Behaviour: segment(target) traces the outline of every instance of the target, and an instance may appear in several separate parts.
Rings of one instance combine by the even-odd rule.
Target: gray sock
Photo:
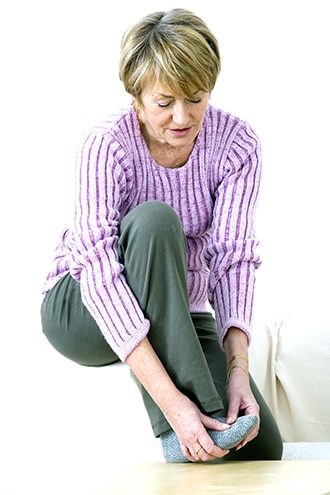
[[[221,431],[206,429],[209,435],[217,446],[224,450],[232,448],[239,444],[256,425],[258,420],[257,416],[253,415],[240,416],[236,421],[228,430]],[[178,438],[174,431],[171,430],[161,435],[161,439],[164,458],[167,462],[174,462],[178,463],[187,462],[191,462],[186,458],[185,458],[182,452]],[[217,421],[226,422],[226,418],[216,417]]]

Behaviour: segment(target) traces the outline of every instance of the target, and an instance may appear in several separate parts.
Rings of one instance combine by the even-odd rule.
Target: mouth
[[[172,135],[179,137],[183,137],[190,133],[191,127],[187,127],[189,128],[177,129],[169,129]]]

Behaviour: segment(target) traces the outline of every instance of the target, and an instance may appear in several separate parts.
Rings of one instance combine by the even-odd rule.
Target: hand
[[[246,444],[257,436],[260,428],[259,406],[256,401],[250,387],[249,381],[245,373],[239,368],[234,368],[231,373],[227,385],[228,410],[227,415],[227,423],[232,424],[236,421],[237,417],[242,415],[253,414],[258,416],[259,420],[257,425],[245,438],[240,444],[236,446],[236,450],[238,450],[246,445]]]
[[[206,428],[221,431],[228,429],[228,425],[220,422],[215,419],[202,414],[196,405],[191,401],[183,393],[175,403],[171,404],[170,408],[164,413],[167,419],[178,437],[183,455],[192,462],[204,461],[208,461],[223,457],[230,451],[228,450],[223,450],[215,445],[213,441],[207,433]]]
[[[186,458],[193,462],[211,460],[222,457],[228,453],[228,450],[223,450],[216,446],[208,434],[206,428],[222,431],[229,427],[225,424],[220,422],[201,413],[196,405],[176,387],[163,366],[147,338],[145,338],[140,343],[127,358],[127,362],[136,377],[148,392],[155,402],[163,412],[169,423],[178,436],[183,454]],[[198,454],[194,453],[199,449]]]

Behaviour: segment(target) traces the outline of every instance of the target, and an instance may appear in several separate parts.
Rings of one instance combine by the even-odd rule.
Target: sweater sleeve
[[[127,163],[124,151],[117,141],[99,131],[93,131],[87,137],[77,156],[74,228],[74,243],[70,265],[71,275],[80,282],[83,302],[95,320],[108,343],[121,360],[125,361],[130,353],[146,335],[149,329],[149,324],[128,285],[123,274],[123,267],[119,260],[117,250],[119,217],[119,209],[129,181],[129,172],[123,164]]]
[[[219,331],[220,344],[222,345],[227,332],[230,327],[237,327],[246,333],[249,344],[251,339],[251,328],[253,317],[253,306],[255,279],[255,271],[259,266],[261,261],[257,251],[258,241],[255,234],[255,213],[259,190],[261,170],[261,152],[259,140],[247,124],[242,124],[235,136],[224,159],[223,168],[224,172],[220,180],[215,193],[211,241],[206,253],[206,257],[210,267],[209,288],[209,300],[214,309]]]

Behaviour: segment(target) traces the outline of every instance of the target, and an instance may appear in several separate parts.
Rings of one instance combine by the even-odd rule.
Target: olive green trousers
[[[129,213],[120,224],[118,247],[120,259],[124,266],[124,275],[150,324],[148,339],[177,387],[197,404],[204,413],[226,415],[227,404],[225,388],[226,372],[225,356],[219,345],[216,323],[211,313],[190,313],[187,285],[187,263],[186,240],[178,217],[172,208],[158,201],[150,201],[142,204]],[[118,357],[109,346],[81,299],[80,284],[67,273],[44,298],[41,309],[42,327],[46,336],[55,349],[68,358],[80,364],[90,366],[105,366],[118,361]],[[282,441],[273,416],[251,377],[251,388],[260,406],[261,426],[259,436],[238,452],[233,450],[225,459],[280,459],[282,454]],[[143,399],[156,437],[168,430],[169,426],[162,412],[142,386],[141,388]]]

